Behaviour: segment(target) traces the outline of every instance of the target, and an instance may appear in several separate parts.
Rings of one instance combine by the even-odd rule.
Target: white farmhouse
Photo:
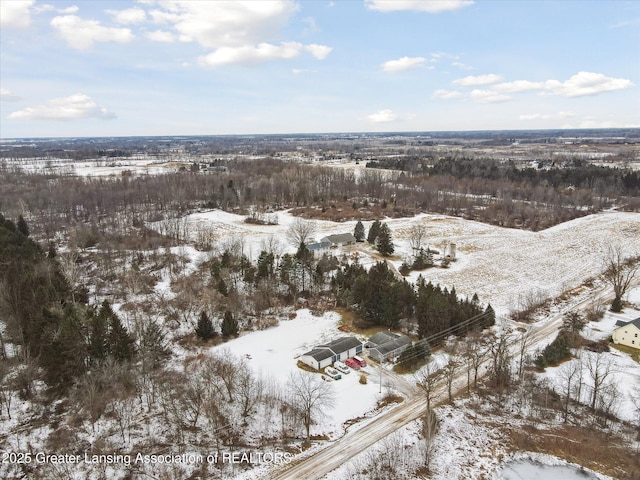
[[[619,344],[638,349],[640,349],[640,317],[639,317],[629,322],[619,321],[616,324],[616,328],[612,335],[613,343]]]

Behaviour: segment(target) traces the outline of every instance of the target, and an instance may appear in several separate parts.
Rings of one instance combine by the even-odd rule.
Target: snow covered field
[[[448,269],[434,268],[419,272],[412,272],[409,278],[414,282],[421,273],[426,279],[450,287],[454,286],[459,295],[471,296],[476,292],[483,303],[490,302],[498,314],[505,314],[519,305],[520,297],[535,292],[554,297],[598,274],[603,270],[603,253],[610,242],[622,244],[627,254],[640,251],[640,215],[636,213],[608,212],[584,217],[538,232],[504,228],[448,216],[423,214],[410,218],[384,220],[391,229],[396,249],[393,263],[398,268],[411,253],[408,236],[411,225],[422,224],[427,229],[427,244],[440,251],[444,242],[457,244],[457,260]],[[287,229],[294,219],[287,211],[276,212],[280,224],[268,226],[244,224],[244,216],[215,210],[189,215],[188,221],[194,234],[200,226],[212,229],[219,239],[235,237],[244,241],[246,254],[256,259],[265,244],[271,240],[278,242],[282,247],[282,253],[295,252],[296,248],[287,242]],[[311,221],[316,225],[316,241],[325,235],[353,232],[356,222]],[[359,243],[358,250],[360,261],[365,264],[373,262],[373,250]],[[367,230],[372,222],[364,222]]]
[[[296,311],[296,317],[290,320],[281,319],[279,326],[265,330],[247,333],[216,347],[211,350],[227,349],[237,356],[247,360],[249,364],[257,373],[272,377],[284,386],[292,373],[298,370],[297,357],[319,344],[347,335],[337,329],[339,316],[336,312],[329,312],[321,316],[314,316],[307,308]],[[342,433],[341,425],[348,420],[364,415],[374,409],[375,405],[385,392],[379,393],[378,375],[373,375],[370,366],[362,370],[369,374],[367,384],[359,384],[359,372],[353,371],[349,374],[342,375],[342,379],[329,383],[335,394],[335,406],[324,411],[326,417],[321,424],[312,425],[311,435],[326,435],[333,437]]]

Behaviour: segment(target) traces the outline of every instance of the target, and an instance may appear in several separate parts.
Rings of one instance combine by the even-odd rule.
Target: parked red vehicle
[[[367,365],[366,361],[361,357],[359,356],[355,356],[354,355],[353,360],[358,363],[360,367],[366,367]]]
[[[360,364],[352,358],[348,358],[350,359],[345,360],[345,364],[349,367],[355,370],[359,370],[360,368]]]

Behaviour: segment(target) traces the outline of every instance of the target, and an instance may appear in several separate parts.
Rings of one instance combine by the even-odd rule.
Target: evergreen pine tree
[[[485,327],[491,326],[495,324],[496,317],[495,312],[491,305],[489,303],[486,308],[484,314],[485,312],[486,316],[482,323]]]
[[[387,224],[383,222],[380,227],[376,241],[376,245],[379,252],[384,256],[389,256],[393,254],[394,250],[394,246],[392,241],[391,232]]]
[[[228,290],[227,286],[225,282],[221,277],[220,279],[217,286],[217,288],[218,292],[224,296],[228,296]]]
[[[143,364],[143,369],[156,369],[172,354],[168,344],[165,333],[160,325],[154,321],[149,321],[143,329],[140,341],[140,346]]]
[[[200,338],[204,340],[208,340],[215,337],[216,333],[214,329],[213,324],[211,320],[204,310],[202,311],[199,318],[197,326],[195,330],[196,335]]]
[[[381,224],[380,220],[375,220],[370,227],[367,237],[367,242],[374,245],[378,236]]]
[[[89,318],[88,352],[91,363],[96,364],[100,363],[105,360],[109,353],[108,332],[108,319],[103,315],[96,312],[91,312]]]
[[[263,250],[260,255],[257,261],[257,266],[256,279],[267,278],[272,277],[274,272],[274,257],[273,253],[269,253]]]
[[[313,258],[313,254],[308,249],[304,242],[301,242],[295,255],[295,258],[301,263],[305,264],[305,265],[310,263],[312,258]]]
[[[129,361],[135,356],[135,347],[133,339],[122,324],[118,315],[114,314],[110,321],[109,330],[109,339],[111,354],[118,361]]]
[[[18,231],[24,235],[26,237],[28,237],[30,232],[27,224],[23,216],[19,215],[17,222],[17,227]]]
[[[358,221],[354,229],[354,234],[353,234],[357,242],[363,242],[365,239],[365,228],[362,222]]]
[[[76,378],[80,377],[86,370],[87,351],[81,315],[74,305],[68,305],[63,312],[47,310],[45,314],[48,318],[50,325],[56,324],[56,328],[49,330],[40,351],[39,361],[44,371],[44,377],[47,384],[59,391],[65,391],[72,385]]]
[[[232,312],[226,311],[223,318],[222,327],[222,335],[226,337],[233,336],[237,336],[239,331],[238,321],[233,316]]]

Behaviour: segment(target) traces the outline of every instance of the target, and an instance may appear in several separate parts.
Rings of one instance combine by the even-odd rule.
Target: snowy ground
[[[440,251],[444,244],[454,243],[457,247],[457,260],[447,269],[435,268],[413,273],[408,278],[414,282],[421,273],[426,279],[450,287],[454,286],[459,295],[471,296],[476,292],[483,303],[490,302],[498,314],[504,314],[518,306],[523,297],[537,291],[546,297],[554,297],[600,273],[603,268],[602,258],[608,243],[614,242],[623,245],[628,254],[640,251],[640,215],[636,213],[608,212],[584,217],[538,232],[504,228],[448,216],[424,214],[411,218],[383,220],[390,226],[396,248],[394,264],[397,268],[411,253],[408,236],[411,225],[422,224],[427,229],[427,245]],[[244,224],[244,216],[214,210],[190,215],[188,219],[193,236],[199,228],[210,228],[220,240],[232,237],[243,241],[245,254],[255,259],[270,240],[280,243],[282,253],[295,252],[296,248],[287,242],[287,229],[294,219],[287,211],[276,212],[280,224],[268,226]],[[356,222],[311,221],[316,225],[316,239],[332,234],[353,232]],[[371,249],[361,244],[357,247],[361,263],[368,264],[373,262]],[[372,222],[364,222],[367,230]]]
[[[639,413],[635,409],[632,399],[640,394],[640,363],[627,354],[612,348],[610,352],[598,354],[584,350],[577,352],[580,358],[574,358],[558,367],[547,367],[544,374],[550,381],[552,385],[560,386],[563,382],[561,378],[561,371],[570,363],[586,365],[590,359],[594,362],[597,355],[601,356],[604,371],[606,365],[611,363],[609,378],[605,384],[611,383],[616,385],[620,396],[619,400],[619,407],[615,413],[620,419],[633,422],[637,420]],[[621,313],[614,313],[607,310],[603,319],[598,322],[591,322],[587,324],[583,332],[583,336],[591,340],[602,340],[610,337],[618,320],[627,321],[640,317],[640,307],[637,303],[640,299],[640,287],[629,291],[629,301],[636,304],[636,308],[628,307]],[[584,375],[586,387],[581,400],[585,404],[589,404],[590,384],[591,380],[588,370]],[[640,350],[634,355],[640,360]]]
[[[246,359],[256,372],[272,377],[284,386],[291,374],[298,370],[297,357],[319,344],[327,342],[346,334],[337,329],[339,317],[335,312],[329,312],[321,316],[314,316],[307,308],[296,311],[296,317],[290,320],[281,319],[279,326],[265,330],[243,334],[238,338],[212,348],[212,350],[227,349],[237,356]],[[371,369],[368,367],[361,370],[369,374],[368,384],[359,384],[359,372],[353,371],[342,379],[329,383],[335,394],[335,406],[325,410],[326,419],[320,425],[313,425],[311,431],[312,435],[326,435],[333,437],[342,433],[342,424],[348,420],[362,416],[373,410],[376,404],[385,392],[379,393],[378,375],[373,375]]]

